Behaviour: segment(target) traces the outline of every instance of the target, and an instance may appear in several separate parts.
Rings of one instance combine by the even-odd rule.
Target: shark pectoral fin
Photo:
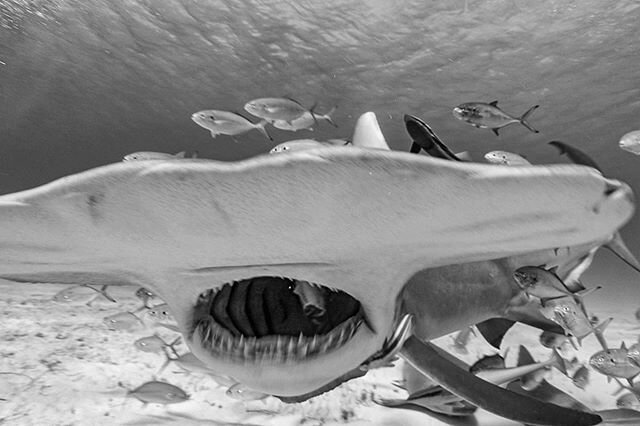
[[[594,414],[561,407],[553,404],[542,402],[524,395],[516,394],[489,383],[458,367],[440,354],[433,344],[423,342],[413,335],[406,342],[401,352],[406,361],[437,382],[444,388],[467,401],[499,416],[519,422],[540,425],[556,425],[560,424],[575,425],[595,425],[602,421],[601,417]]]
[[[419,153],[421,149],[421,146],[415,142],[413,142],[410,148],[410,153]]]
[[[499,349],[504,336],[507,332],[515,323],[515,321],[503,318],[491,318],[475,325],[480,333],[489,344],[497,349]]]
[[[493,128],[491,129],[496,136],[499,136],[499,133],[497,128]]]

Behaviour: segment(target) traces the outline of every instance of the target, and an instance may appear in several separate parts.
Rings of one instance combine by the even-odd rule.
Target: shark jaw
[[[275,156],[263,156],[235,163],[198,160],[130,162],[111,165],[70,176],[35,189],[0,197],[0,277],[20,282],[131,284],[147,287],[167,302],[193,353],[214,372],[231,376],[252,389],[275,395],[300,395],[316,390],[355,369],[381,349],[394,331],[406,285],[418,272],[451,265],[462,265],[609,239],[631,216],[635,207],[628,185],[606,179],[586,167],[557,165],[513,168],[469,163],[454,163],[408,153],[386,151],[373,115],[365,113],[356,126],[353,147],[329,147]],[[236,333],[212,312],[209,304],[234,310],[254,299],[231,294],[227,302],[216,300],[226,289],[238,291],[245,281],[269,276],[268,286],[283,287],[282,278],[308,282],[325,291],[340,290],[343,300],[356,300],[344,314],[325,304],[328,317],[300,339],[299,330],[290,326],[287,333],[269,325],[264,333]],[[483,301],[476,311],[454,321],[459,327],[484,320],[492,309]],[[265,314],[251,308],[246,316],[233,321],[273,320],[278,311]],[[414,289],[434,287],[432,291],[415,292],[420,297],[436,299],[436,284],[413,280]],[[432,339],[449,331],[434,320],[424,334]],[[455,303],[459,295],[449,294],[439,304]],[[368,143],[359,148],[357,134],[365,135]],[[287,315],[301,308],[294,305],[279,312]],[[415,301],[416,316],[428,305]],[[271,295],[276,298],[288,297],[282,288]],[[461,273],[453,267],[452,278]],[[435,318],[423,312],[421,318]]]

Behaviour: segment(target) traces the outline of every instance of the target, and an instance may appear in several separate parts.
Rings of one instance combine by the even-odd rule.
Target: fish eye
[[[215,120],[215,117],[213,116],[209,116],[209,117],[211,120]]]

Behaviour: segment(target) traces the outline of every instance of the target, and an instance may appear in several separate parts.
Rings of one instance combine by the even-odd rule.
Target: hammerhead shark
[[[191,352],[210,369],[259,392],[295,400],[306,399],[360,374],[395,352],[450,392],[486,410],[522,423],[589,425],[601,422],[599,415],[561,407],[502,389],[469,373],[435,351],[429,340],[491,318],[532,319],[526,300],[512,278],[513,270],[526,265],[558,266],[558,276],[567,276],[593,249],[609,242],[634,213],[634,200],[629,186],[580,165],[527,166],[515,168],[440,159],[390,150],[372,112],[358,118],[351,147],[324,147],[278,155],[262,155],[234,163],[200,159],[158,160],[112,164],[71,175],[36,188],[0,197],[0,278],[21,283],[27,282],[143,286],[166,301]]]

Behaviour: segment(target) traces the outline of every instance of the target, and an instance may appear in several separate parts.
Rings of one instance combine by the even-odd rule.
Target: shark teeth
[[[236,337],[218,323],[210,316],[203,317],[197,323],[192,338],[200,340],[202,346],[210,350],[214,356],[252,363],[282,363],[315,356],[335,349],[343,345],[354,336],[360,326],[364,322],[362,310],[358,314],[349,318],[329,332],[321,335],[307,336],[301,334],[297,336],[279,335],[271,335],[258,338],[251,336],[242,336]]]

